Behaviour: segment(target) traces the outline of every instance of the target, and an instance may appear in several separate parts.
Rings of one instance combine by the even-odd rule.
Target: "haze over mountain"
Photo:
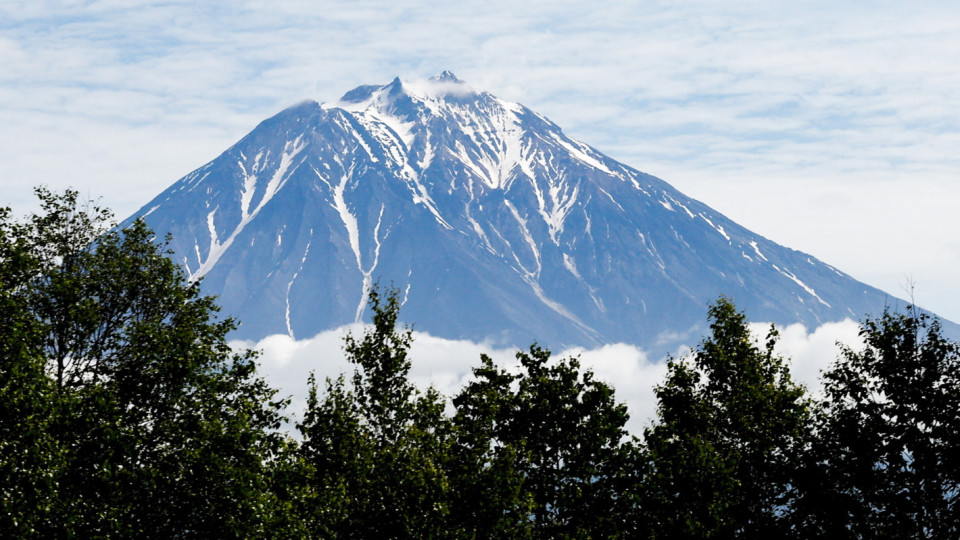
[[[427,81],[357,87],[335,103],[302,102],[265,121],[217,158],[185,176],[136,213],[160,234],[171,233],[176,260],[242,324],[235,337],[254,340],[279,333],[301,338],[362,319],[369,287],[378,280],[399,287],[404,299],[402,316],[420,330],[440,337],[523,345],[535,340],[553,347],[623,342],[662,351],[698,340],[705,323],[706,306],[720,295],[730,296],[751,319],[809,326],[878,312],[897,300],[804,253],[785,248],[734,223],[715,210],[680,193],[666,182],[611,159],[590,146],[565,136],[560,127],[526,107],[474,89],[447,71]]]

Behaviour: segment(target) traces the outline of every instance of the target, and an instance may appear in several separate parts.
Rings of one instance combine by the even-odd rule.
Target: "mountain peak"
[[[445,82],[464,83],[464,81],[460,79],[452,72],[448,70],[444,70],[439,74],[431,78],[432,81]]]
[[[459,101],[474,99],[479,95],[477,91],[450,71],[444,71],[428,80],[412,81],[404,82],[404,87],[408,92],[417,97],[430,100]]]
[[[450,71],[445,70],[439,74],[429,79],[402,81],[399,77],[395,77],[390,83],[383,85],[365,85],[359,86],[345,93],[333,106],[345,105],[350,109],[354,109],[358,106],[364,107],[374,102],[381,101],[386,103],[394,101],[402,96],[412,97],[419,100],[461,102],[465,100],[471,100],[479,96],[478,92]]]

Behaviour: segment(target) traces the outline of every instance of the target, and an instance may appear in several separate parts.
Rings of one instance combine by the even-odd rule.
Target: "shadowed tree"
[[[320,396],[315,382],[311,381],[307,412],[298,428],[303,436],[301,455],[307,469],[306,482],[309,489],[303,512],[314,530],[326,536],[349,538],[421,538],[447,536],[446,476],[442,467],[448,443],[448,420],[443,416],[444,401],[432,388],[421,394],[409,379],[410,363],[408,352],[412,342],[412,331],[396,329],[399,310],[398,291],[390,289],[385,296],[375,287],[369,296],[374,322],[360,339],[347,335],[344,347],[348,360],[357,366],[349,387],[343,377],[326,381],[325,392]]]
[[[939,322],[911,307],[904,314],[886,311],[880,319],[869,319],[861,325],[860,335],[866,345],[859,351],[844,347],[839,358],[824,375],[824,397],[812,462],[808,467],[801,514],[805,536],[829,538],[960,538],[960,422],[960,345],[943,338]]]
[[[1,215],[2,318],[14,323],[3,330],[0,406],[5,411],[1,447],[19,447],[18,436],[34,441],[29,473],[13,465],[12,470],[34,475],[33,486],[4,485],[4,500],[30,500],[41,492],[47,497],[28,521],[39,536],[247,537],[265,534],[274,516],[267,464],[285,442],[276,432],[283,404],[256,374],[253,353],[232,353],[225,336],[235,326],[233,320],[216,320],[214,299],[200,295],[197,282],[190,284],[141,221],[123,230],[111,229],[109,212],[78,200],[76,191],[58,195],[39,188],[42,212],[22,222],[12,222],[7,211]],[[0,469],[10,471],[12,455],[2,452]],[[7,425],[23,425],[26,431],[12,435]]]
[[[575,357],[551,362],[549,351],[534,345],[527,351],[517,352],[521,370],[515,375],[497,367],[485,356],[480,367],[473,370],[474,379],[455,397],[455,442],[451,458],[455,518],[467,537],[613,537],[623,533],[625,507],[631,503],[621,495],[630,483],[627,460],[631,447],[625,440],[626,406],[615,401],[612,387],[595,379],[591,371],[583,370]]]
[[[810,435],[810,411],[804,388],[793,383],[783,360],[774,353],[777,334],[772,328],[762,349],[751,336],[744,317],[727,298],[722,298],[709,308],[711,335],[703,341],[688,360],[669,360],[666,381],[655,389],[658,405],[656,422],[645,431],[645,451],[644,478],[639,497],[643,524],[655,538],[781,538],[788,535],[789,525],[785,517],[793,496],[796,469]]]

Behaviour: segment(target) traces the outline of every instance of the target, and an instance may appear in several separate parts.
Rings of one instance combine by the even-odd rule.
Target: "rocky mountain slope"
[[[211,162],[185,176],[137,212],[160,234],[172,233],[176,259],[207,293],[218,295],[225,312],[243,321],[235,337],[258,339],[277,332],[301,338],[363,318],[367,289],[377,281],[400,288],[405,302],[401,315],[418,329],[438,336],[523,345],[535,340],[554,347],[624,342],[659,350],[696,341],[705,323],[706,305],[722,294],[730,297],[755,320],[812,325],[881,311],[893,298],[806,254],[788,249],[742,227],[661,180],[613,160],[589,146],[566,136],[556,124],[527,108],[475,90],[447,71],[428,81],[358,87],[329,105],[306,100],[273,116]]]

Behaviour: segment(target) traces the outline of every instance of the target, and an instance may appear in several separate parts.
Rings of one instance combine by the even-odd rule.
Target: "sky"
[[[33,187],[72,188],[111,207],[122,220],[176,180],[216,157],[261,121],[302,100],[333,101],[360,84],[385,84],[395,77],[416,81],[449,69],[476,88],[525,105],[556,122],[568,134],[633,167],[657,176],[768,239],[809,254],[895,296],[908,297],[946,318],[960,322],[960,289],[955,280],[960,258],[960,3],[940,1],[626,1],[451,1],[351,0],[196,2],[192,0],[82,1],[6,0],[0,4],[0,201],[20,215],[36,210]]]

